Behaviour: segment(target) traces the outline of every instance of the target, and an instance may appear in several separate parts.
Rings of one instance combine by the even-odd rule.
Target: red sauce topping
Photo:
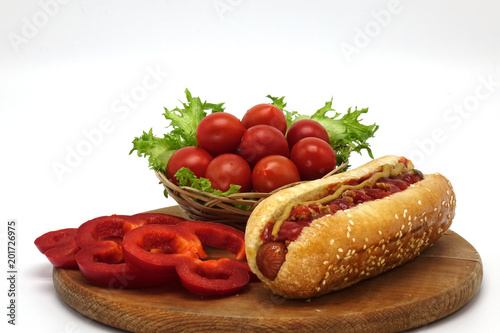
[[[407,172],[396,176],[385,177],[381,178],[372,185],[356,190],[346,190],[336,199],[324,204],[314,204],[297,206],[293,208],[288,219],[283,222],[277,235],[273,237],[272,230],[274,225],[272,222],[268,223],[261,234],[261,238],[265,243],[273,241],[288,243],[298,238],[303,228],[309,225],[314,220],[328,214],[333,214],[340,210],[345,210],[354,207],[359,204],[383,198],[390,195],[404,190],[411,185],[421,180],[420,173]],[[346,183],[348,185],[358,185],[372,176],[369,175],[359,180],[352,180]]]

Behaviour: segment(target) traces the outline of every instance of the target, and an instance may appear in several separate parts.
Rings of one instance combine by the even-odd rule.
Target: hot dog
[[[456,199],[451,183],[439,173],[424,175],[415,169],[411,161],[405,158],[391,155],[379,158],[355,169],[329,177],[301,184],[279,191],[265,199],[254,209],[247,223],[245,237],[247,258],[250,268],[273,293],[288,298],[301,299],[319,296],[342,289],[401,265],[413,259],[439,239],[450,226],[455,214]]]

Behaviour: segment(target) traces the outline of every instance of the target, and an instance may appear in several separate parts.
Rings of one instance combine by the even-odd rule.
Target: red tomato
[[[216,112],[218,113],[213,113],[202,119],[198,125],[196,132],[196,136],[199,146],[215,156],[221,154],[235,152],[241,140],[243,134],[246,130],[245,126],[242,123],[237,117],[231,114],[223,112]]]
[[[299,120],[291,125],[286,136],[288,143],[291,148],[300,140],[306,137],[316,137],[321,139],[328,143],[329,143],[329,136],[327,132],[323,126],[318,122],[314,120],[310,119],[303,119]]]
[[[279,155],[271,155],[263,158],[255,165],[252,174],[252,181],[253,189],[257,192],[263,192],[268,193],[282,186],[292,183],[300,181],[299,171],[295,165],[289,158]]]
[[[251,169],[248,163],[240,156],[235,154],[231,154],[223,154],[216,157],[210,162],[206,169],[205,178],[208,178],[211,182],[213,188],[223,191],[227,191],[230,187],[231,184],[237,185],[241,186],[240,192],[248,192],[251,188]]]
[[[267,125],[257,125],[248,129],[243,135],[240,146],[240,154],[247,160],[249,164],[253,166],[262,158],[269,155],[280,155],[288,157],[290,152],[285,136],[277,128]]]
[[[167,164],[166,171],[168,179],[177,185],[178,181],[176,177],[175,179],[175,174],[180,168],[185,167],[189,168],[197,177],[204,177],[206,169],[208,165],[213,159],[212,155],[202,148],[198,147],[188,146],[190,147],[185,147],[178,150],[171,156]]]
[[[287,129],[287,123],[286,119],[282,110],[275,106],[268,104],[258,104],[249,109],[245,114],[242,119],[242,123],[247,129],[254,126],[263,124],[264,125],[268,125],[276,128],[285,134]]]
[[[308,137],[297,142],[292,149],[290,157],[291,159],[296,165],[299,171],[302,180],[311,180],[320,178],[331,171],[336,167],[336,154],[332,147],[324,141],[318,138],[312,137]]]

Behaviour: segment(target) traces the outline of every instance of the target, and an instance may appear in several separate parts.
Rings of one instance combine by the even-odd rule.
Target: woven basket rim
[[[292,187],[300,184],[310,182],[308,181],[301,181],[288,184],[274,190],[270,192],[241,192],[230,194],[226,196],[221,196],[211,193],[203,191],[187,186],[179,186],[173,183],[167,178],[163,172],[158,170],[154,170],[156,174],[160,181],[166,185],[171,189],[177,192],[188,192],[195,196],[196,198],[196,194],[214,199],[226,199],[227,201],[236,199],[243,199],[254,198],[261,199],[269,196],[277,192],[286,188]],[[348,161],[345,161],[327,174],[322,177],[322,179],[327,178],[334,175],[338,173],[348,165]]]
[[[281,190],[307,182],[309,181],[301,181],[285,185],[269,193],[255,192],[247,192],[235,193],[225,196],[220,196],[215,194],[202,191],[188,186],[179,186],[175,184],[168,179],[163,171],[158,170],[154,170],[157,177],[163,185],[169,196],[173,198],[186,213],[192,218],[199,220],[212,220],[232,225],[241,228],[241,224],[245,224],[253,209],[262,201],[271,195]],[[348,161],[346,161],[321,178],[327,178],[338,173],[348,166]],[[241,207],[243,206],[247,207],[247,209]]]

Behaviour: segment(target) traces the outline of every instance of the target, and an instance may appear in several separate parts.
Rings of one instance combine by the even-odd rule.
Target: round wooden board
[[[456,233],[449,230],[440,240],[413,261],[379,276],[366,280],[346,289],[324,296],[307,300],[289,300],[275,296],[257,282],[251,283],[238,295],[218,298],[201,298],[186,291],[178,283],[162,287],[121,290],[109,290],[93,286],[84,279],[78,270],[54,269],[53,276],[55,288],[62,299],[79,313],[102,323],[131,332],[263,332],[267,331],[326,332],[397,332],[421,326],[445,317],[459,309],[472,299],[480,287],[483,272],[481,259],[474,247]],[[154,211],[178,215],[182,214],[177,207],[169,207]]]

